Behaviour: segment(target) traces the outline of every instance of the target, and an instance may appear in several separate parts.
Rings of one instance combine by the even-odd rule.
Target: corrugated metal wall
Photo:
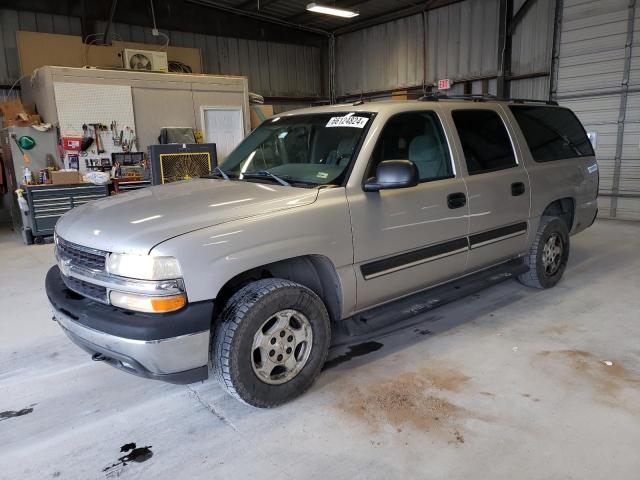
[[[355,94],[413,86],[422,84],[424,76],[424,67],[425,63],[422,15],[415,15],[340,36],[336,40],[336,83],[337,95]]]
[[[338,36],[336,42],[336,89],[339,96],[420,86],[425,82],[429,84],[443,78],[459,79],[477,77],[495,76],[497,65],[498,0],[469,0],[430,11],[343,35]]]
[[[266,96],[286,96],[291,97],[323,95],[323,72],[320,48],[300,45],[212,36],[176,31],[167,31],[171,44],[176,46],[201,48],[203,57],[203,68],[207,73],[237,75],[244,75],[248,77],[251,90]],[[15,35],[16,31],[21,30],[78,35],[82,34],[79,18],[0,9],[0,84],[10,85],[19,77],[19,66]],[[156,42],[149,28],[124,24],[114,24],[111,29],[125,41],[152,43]],[[100,31],[105,27],[104,23],[98,22],[96,27]]]
[[[550,73],[554,26],[555,0],[537,0],[513,32],[512,45],[511,74],[515,76],[536,73]],[[550,75],[510,81],[510,94],[512,98],[548,99],[550,88]],[[514,12],[518,11],[525,0],[515,0],[514,5]]]
[[[322,62],[320,48],[308,46],[205,35],[176,31],[164,31],[170,38],[170,44],[176,46],[198,48],[202,50],[203,68],[206,73],[218,74],[243,75],[248,77],[250,90],[265,96],[319,96],[323,95],[322,80]],[[111,30],[125,41],[152,43],[158,42],[151,34],[151,29],[138,26],[114,23]],[[98,30],[104,29],[105,25],[98,21],[97,26]]]
[[[490,79],[487,93],[496,93],[494,78],[497,74],[498,60],[499,0],[468,0],[420,14],[339,36],[336,42],[336,88],[338,97],[370,92],[377,92],[431,84],[442,78],[457,80]],[[514,75],[549,72],[551,57],[555,0],[538,0],[526,14],[514,33],[513,40],[512,71]],[[549,77],[530,78],[512,81],[512,96],[531,98],[549,98]],[[472,81],[472,93],[481,93],[481,81]],[[463,84],[457,84],[451,93],[463,93]],[[520,7],[525,0],[515,0],[514,12]]]
[[[16,31],[21,30],[74,35],[81,35],[81,26],[79,18],[29,12],[0,9],[0,85],[10,85],[17,80],[20,75],[19,59],[16,44]]]
[[[584,124],[587,131],[597,133],[596,152],[600,169],[600,184],[599,215],[605,217],[640,220],[640,34],[640,8],[627,0],[594,1],[590,0],[564,0],[561,31],[557,83],[554,88],[560,103],[573,109]],[[632,41],[626,49],[628,39]]]

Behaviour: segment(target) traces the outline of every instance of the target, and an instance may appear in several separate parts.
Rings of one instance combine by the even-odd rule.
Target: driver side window
[[[367,178],[375,177],[378,164],[384,160],[392,160],[401,159],[413,161],[418,170],[420,181],[424,182],[454,177],[449,148],[439,119],[434,112],[408,112],[396,115],[389,120],[382,131],[372,157],[367,173]]]

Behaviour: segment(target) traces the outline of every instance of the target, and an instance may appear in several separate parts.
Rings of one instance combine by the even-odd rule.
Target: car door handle
[[[455,192],[457,193],[452,193],[447,196],[447,200],[448,208],[453,209],[464,207],[466,204],[466,197],[465,193],[461,192]]]
[[[525,186],[523,182],[516,182],[511,184],[511,195],[514,196],[518,196],[524,194],[525,190]]]

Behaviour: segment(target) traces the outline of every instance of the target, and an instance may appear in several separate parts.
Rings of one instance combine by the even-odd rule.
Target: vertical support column
[[[629,0],[628,7],[627,33],[625,45],[625,57],[623,75],[620,96],[620,105],[617,126],[617,135],[616,150],[614,160],[614,166],[612,190],[612,194],[610,208],[610,217],[615,218],[617,214],[618,198],[620,183],[620,177],[623,148],[624,133],[629,84],[633,39],[633,35],[635,23],[636,0]]]
[[[556,100],[557,96],[560,48],[563,16],[563,0],[556,0],[555,5],[554,25],[551,67],[550,83],[549,100]]]
[[[422,23],[422,36],[423,58],[423,90],[422,94],[425,95],[427,92],[427,84],[430,83],[428,78],[429,76],[429,63],[427,31],[427,24],[428,22],[426,9],[423,9],[421,13]]]
[[[331,34],[329,38],[329,96],[331,105],[336,103],[336,72],[335,35]]]
[[[510,73],[511,65],[511,57],[512,35],[509,31],[509,24],[513,15],[513,0],[500,0],[499,5],[498,59],[497,94],[499,98],[509,98],[509,83],[507,78]]]

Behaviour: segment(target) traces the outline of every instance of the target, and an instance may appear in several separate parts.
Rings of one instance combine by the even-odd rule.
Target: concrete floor
[[[173,479],[177,478],[344,479],[404,478],[453,479],[636,479],[640,470],[640,348],[640,224],[599,220],[592,228],[573,238],[571,259],[564,280],[551,291],[536,291],[510,281],[413,319],[408,327],[374,339],[383,346],[367,355],[349,357],[347,347],[332,350],[333,366],[322,374],[314,387],[298,401],[273,410],[257,410],[237,403],[212,382],[186,387],[139,379],[93,361],[70,342],[51,319],[42,286],[45,272],[53,262],[52,245],[24,247],[7,229],[0,236],[0,479],[99,478]],[[121,446],[132,442],[151,451],[134,462],[118,462]]]

